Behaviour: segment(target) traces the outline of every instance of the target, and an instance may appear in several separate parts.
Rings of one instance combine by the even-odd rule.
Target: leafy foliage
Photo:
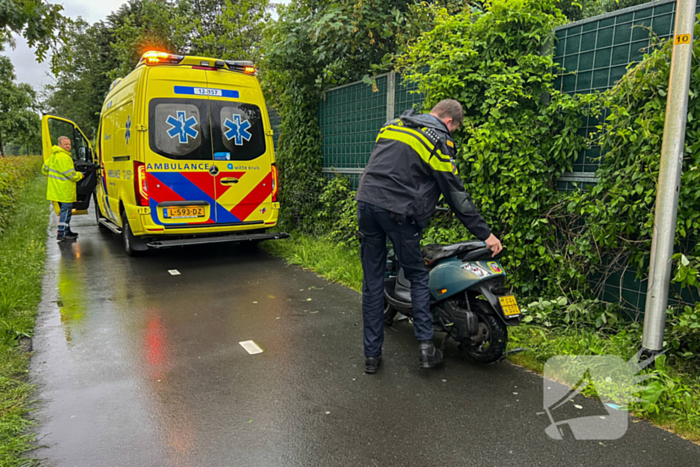
[[[315,8],[293,2],[290,6],[278,6],[279,20],[273,23],[265,30],[264,45],[265,51],[263,89],[268,98],[268,103],[277,109],[281,117],[280,134],[276,156],[280,179],[280,189],[279,198],[283,209],[280,221],[283,228],[299,228],[308,231],[313,230],[312,220],[317,212],[322,183],[321,170],[322,165],[321,134],[317,116],[321,93],[315,82],[320,73],[320,66],[308,58],[313,56],[314,47],[310,39],[310,26],[316,13]]]
[[[487,3],[483,14],[463,13],[451,16],[444,10],[438,11],[435,29],[424,34],[399,60],[398,65],[405,70],[405,78],[417,82],[429,108],[444,98],[458,99],[465,108],[465,124],[454,136],[460,147],[457,155],[460,172],[465,179],[466,187],[495,233],[502,238],[509,251],[506,264],[520,292],[530,296],[542,293],[554,295],[584,283],[584,276],[568,261],[560,220],[551,214],[567,195],[556,190],[556,181],[564,171],[570,170],[578,150],[585,146],[585,139],[577,134],[587,110],[596,100],[595,95],[571,97],[556,91],[553,86],[555,65],[551,55],[540,53],[551,44],[553,27],[565,21],[552,0],[495,0]]]
[[[562,210],[566,210],[572,222],[580,226],[569,248],[571,262],[587,268],[591,275],[603,279],[630,268],[641,277],[647,270],[652,240],[656,197],[669,77],[672,43],[666,42],[645,57],[643,61],[629,71],[616,86],[602,96],[602,103],[608,116],[600,126],[599,144],[604,155],[597,175],[599,182],[584,192],[577,192]],[[694,44],[693,71],[691,76],[688,115],[676,231],[676,249],[682,253],[691,254],[697,245],[696,233],[700,225],[700,195],[696,187],[700,179],[700,152],[700,122],[693,116],[700,115],[700,102],[696,95],[700,87],[699,60],[700,44]]]
[[[12,34],[17,34],[23,36],[31,48],[35,48],[35,53],[38,60],[43,62],[49,50],[54,49],[59,41],[59,35],[65,32],[68,20],[59,13],[64,9],[62,5],[53,4],[43,0],[3,0],[0,4],[0,52],[6,44],[14,48],[15,42]]]
[[[38,460],[29,458],[27,451],[36,450],[36,437],[31,429],[32,421],[28,415],[31,408],[33,387],[27,377],[30,354],[18,346],[18,342],[24,337],[32,335],[35,322],[36,311],[42,295],[42,282],[44,273],[45,245],[49,215],[46,200],[46,178],[38,172],[43,161],[41,157],[10,157],[0,160],[0,174],[6,173],[10,164],[19,171],[23,189],[15,178],[13,195],[14,201],[10,209],[3,205],[0,211],[0,221],[5,229],[0,236],[0,411],[2,415],[0,426],[0,465],[10,467],[41,465]]]
[[[557,0],[557,6],[567,18],[571,22],[590,17],[649,2],[654,0]]]
[[[308,232],[314,232],[321,201],[320,197],[324,183],[321,173],[322,164],[321,135],[318,119],[318,107],[326,88],[364,78],[371,71],[386,70],[392,67],[395,56],[407,47],[417,34],[430,28],[436,13],[425,4],[412,0],[391,1],[380,0],[303,1],[298,0],[287,6],[278,6],[279,19],[266,28],[263,43],[265,52],[262,68],[263,87],[269,103],[275,107],[281,116],[280,137],[277,150],[277,158],[281,179],[282,227],[290,229],[298,228]],[[460,11],[470,4],[465,0],[444,2],[449,11]]]
[[[116,15],[111,15],[108,22],[97,22],[91,26],[79,19],[75,23],[70,34],[65,37],[66,43],[60,50],[56,82],[47,86],[45,90],[46,97],[43,104],[48,113],[60,115],[73,121],[85,132],[88,138],[94,138],[99,124],[99,114],[106,94],[112,81],[110,77],[111,71],[119,66],[118,58],[110,46],[115,39],[115,21],[120,21]]]
[[[318,225],[321,232],[327,232],[328,240],[337,241],[339,245],[358,246],[359,242],[357,236],[358,229],[357,210],[357,203],[354,199],[356,192],[351,189],[349,179],[342,177],[336,177],[327,183],[320,197],[321,207],[317,215],[319,220]]]
[[[35,149],[40,138],[40,120],[38,115],[35,111],[37,105],[35,92],[28,84],[15,82],[14,68],[9,58],[0,55],[0,156],[4,155],[3,145],[9,143],[32,145]]]
[[[8,157],[0,159],[0,235],[2,235],[13,212],[14,207],[18,201],[18,195],[24,187],[27,181],[38,174],[42,163],[41,157]]]

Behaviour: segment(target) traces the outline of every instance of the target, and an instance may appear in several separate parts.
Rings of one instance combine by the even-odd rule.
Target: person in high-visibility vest
[[[45,162],[42,168],[42,173],[48,177],[47,196],[48,200],[58,203],[60,207],[57,242],[72,242],[77,240],[78,234],[71,231],[70,227],[73,205],[77,198],[76,191],[76,183],[83,178],[83,174],[75,170],[73,160],[71,156],[71,140],[65,136],[59,136],[57,145],[52,147],[50,157]]]

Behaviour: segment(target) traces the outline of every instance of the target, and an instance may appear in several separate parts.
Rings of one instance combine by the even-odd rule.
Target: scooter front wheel
[[[477,362],[484,363],[491,363],[499,360],[503,355],[506,349],[508,338],[507,326],[496,316],[488,302],[479,300],[476,305],[481,309],[477,313],[479,330],[476,335],[466,339],[463,343],[461,347],[466,354]]]

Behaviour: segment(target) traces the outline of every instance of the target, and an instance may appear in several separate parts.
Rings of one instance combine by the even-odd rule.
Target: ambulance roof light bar
[[[227,60],[225,61],[228,66],[230,70],[239,71],[252,75],[255,74],[256,70],[253,61],[231,60]]]
[[[157,51],[147,51],[142,55],[141,62],[150,65],[154,65],[166,63],[173,64],[177,64],[181,62],[185,57],[182,55],[169,54],[169,53]]]

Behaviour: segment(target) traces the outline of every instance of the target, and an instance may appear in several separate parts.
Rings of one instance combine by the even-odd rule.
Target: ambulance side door
[[[76,211],[87,210],[97,182],[96,166],[93,160],[93,152],[91,144],[82,131],[74,122],[60,117],[45,114],[42,118],[42,139],[43,155],[45,162],[50,156],[51,148],[58,143],[58,137],[67,136],[72,142],[71,156],[74,162],[75,170],[83,173],[83,179],[78,182],[76,187],[77,199],[73,206]]]

